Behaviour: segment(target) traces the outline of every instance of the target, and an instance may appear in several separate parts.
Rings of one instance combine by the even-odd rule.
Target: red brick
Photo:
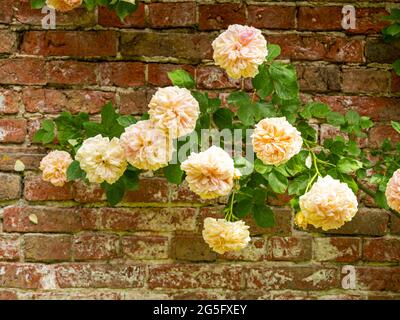
[[[247,287],[255,289],[261,288],[265,290],[280,290],[284,289],[301,290],[324,290],[338,288],[339,284],[338,269],[331,267],[320,267],[298,266],[284,266],[280,267],[252,267],[248,269],[247,276]]]
[[[143,63],[135,62],[113,62],[109,63],[102,63],[99,68],[100,76],[100,84],[106,86],[112,86],[129,87],[140,86],[144,85],[145,81],[145,68]]]
[[[204,59],[212,59],[212,51],[211,42],[215,39],[215,34],[203,33],[195,33],[195,34],[172,32],[167,33],[163,32],[135,31],[129,32],[121,32],[120,53],[124,56],[167,57],[186,59],[191,62],[198,62]]]
[[[54,186],[49,182],[43,181],[41,175],[32,174],[28,174],[25,176],[24,187],[24,197],[29,201],[37,201],[60,200],[70,200],[74,198],[72,184],[68,183],[61,187]]]
[[[321,124],[320,129],[320,141],[323,143],[326,139],[333,138],[340,136],[344,138],[347,142],[349,138],[347,134],[341,131],[340,128],[332,125],[326,124]],[[365,148],[368,144],[368,139],[365,137],[366,138],[362,137],[354,139],[361,148]]]
[[[60,288],[130,288],[143,287],[144,284],[145,270],[144,266],[139,265],[123,264],[114,265],[108,264],[81,264],[76,263],[72,264],[64,264],[55,266],[55,271],[57,283]]]
[[[204,241],[203,237],[190,234],[185,235],[177,235],[172,239],[171,246],[171,258],[179,260],[196,261],[211,261],[216,260],[217,254],[211,250],[208,244]]]
[[[391,213],[390,222],[390,229],[392,234],[400,234],[400,215],[397,215],[393,213]]]
[[[130,15],[125,18],[123,22],[120,19],[116,14],[114,10],[110,10],[104,7],[99,7],[98,12],[98,21],[99,25],[106,27],[128,28],[132,27],[133,28],[143,28],[146,26],[145,17],[145,8],[144,3],[140,3],[138,9]]]
[[[235,88],[240,88],[241,81],[230,78],[228,76],[224,70],[218,67],[208,66],[197,67],[196,76],[197,86],[202,89],[214,89]]]
[[[31,170],[32,169],[37,169],[41,160],[44,155],[40,149],[33,147],[28,148],[24,147],[12,147],[0,146],[0,154],[2,155],[0,158],[0,170],[7,171],[14,171],[15,161],[19,160],[23,162],[25,166],[25,169]]]
[[[394,93],[398,93],[400,90],[400,78],[396,73],[392,71],[391,74],[391,92]]]
[[[24,142],[27,130],[27,121],[24,119],[0,119],[0,143],[20,143]]]
[[[296,6],[261,6],[249,5],[248,8],[248,14],[247,23],[252,26],[256,28],[269,29],[291,29],[295,27]]]
[[[294,60],[307,60],[314,61],[318,60],[355,63],[364,61],[363,53],[364,51],[364,44],[362,40],[357,39],[326,35],[306,35],[287,34],[283,35],[270,35],[266,38],[270,43],[280,45],[282,50],[281,57]]]
[[[287,261],[303,261],[310,260],[312,255],[311,246],[311,237],[295,237],[275,237],[269,238],[268,243],[268,260]]]
[[[40,128],[41,124],[41,120],[43,120],[43,117],[41,116],[37,116],[34,118],[30,118],[28,121],[27,127],[28,135],[27,133],[28,141],[32,144],[38,144],[39,146],[39,143],[33,142],[33,138],[36,133]]]
[[[67,261],[71,259],[71,236],[67,235],[34,235],[30,234],[24,236],[24,254],[26,261]]]
[[[313,242],[314,250],[314,259],[318,261],[322,261],[349,262],[353,262],[359,260],[361,255],[361,241],[359,238],[341,237],[327,237],[325,238],[314,238],[314,244]]]
[[[20,242],[19,235],[13,234],[0,234],[0,259],[1,261],[8,260],[18,260],[20,256]]]
[[[17,300],[18,298],[16,292],[12,290],[0,290],[0,300]]]
[[[400,261],[400,239],[386,239],[364,239],[363,246],[363,260],[367,261],[388,262],[396,262]]]
[[[17,42],[17,38],[15,33],[7,30],[0,30],[0,53],[4,54],[7,53],[14,53],[16,49]]]
[[[243,288],[244,284],[244,274],[243,270],[240,266],[220,265],[183,264],[167,264],[165,265],[155,265],[149,267],[149,274],[148,285],[150,289],[159,288],[184,289],[189,288],[197,289],[200,288],[219,288],[235,290],[239,290]]]
[[[169,242],[167,237],[163,236],[157,236],[135,235],[130,236],[124,236],[121,240],[121,249],[123,257],[130,259],[138,260],[147,259],[167,259],[168,257]]]
[[[374,69],[364,69],[344,68],[342,75],[342,92],[359,93],[387,93],[389,89],[389,79],[390,73],[386,71]]]
[[[360,96],[316,96],[315,100],[329,104],[334,111],[342,112],[343,113],[351,109],[360,113],[360,115],[369,116],[374,120],[379,121],[396,120],[400,120],[400,116],[398,111],[398,107],[400,99],[395,98]]]
[[[72,208],[63,208],[34,206],[12,206],[4,208],[3,217],[3,230],[7,232],[19,232],[23,233],[28,232],[74,232],[82,230],[82,224],[78,209]],[[38,223],[36,224],[30,221],[29,216],[34,215],[37,217]]]
[[[20,97],[20,92],[13,90],[8,90],[0,89],[0,114],[11,114],[18,113],[19,109]]]
[[[163,64],[150,63],[152,64],[148,64],[148,80],[149,84],[159,87],[166,86],[170,86],[172,83],[168,77],[168,73],[177,69],[183,69],[190,73],[194,77],[195,72],[193,67],[188,65]]]
[[[193,26],[196,22],[196,4],[189,2],[180,2],[178,3],[151,3],[148,5],[149,17],[149,25],[154,28],[181,27]]]
[[[394,130],[392,126],[388,124],[377,124],[372,128],[370,129],[369,134],[369,146],[375,148],[380,147],[385,139],[390,138],[392,142],[396,143],[400,142],[400,138],[398,133]]]
[[[13,4],[16,2],[13,0],[2,0],[0,3],[0,23],[10,23],[12,19],[13,13]]]
[[[89,11],[85,8],[81,7],[65,13],[57,12],[56,22],[57,26],[64,26],[83,27],[94,26],[96,23],[96,18],[95,11]],[[42,25],[42,20],[45,15],[39,10],[31,8],[30,0],[22,0],[18,1],[14,1],[13,5],[14,11],[14,16],[16,23],[20,24],[33,25]]]
[[[168,202],[168,185],[166,179],[153,178],[151,179],[141,179],[139,185],[139,189],[136,191],[128,191],[123,201],[130,202]]]
[[[198,195],[191,191],[186,182],[184,181],[181,185],[177,186],[178,185],[170,185],[171,193],[170,191],[171,197],[171,201],[174,202],[181,203],[183,202],[192,203],[213,204],[218,202],[214,200],[209,200],[201,199]],[[224,201],[224,199],[218,199],[219,203],[225,202]]]
[[[46,66],[47,79],[49,83],[62,84],[70,85],[77,84],[84,84],[88,85],[92,84],[96,84],[96,64],[84,62],[72,61],[49,61]]]
[[[116,258],[118,257],[119,243],[119,236],[110,234],[88,233],[77,235],[74,236],[73,245],[74,258],[76,261],[83,260],[106,260]]]
[[[245,24],[246,20],[245,8],[243,4],[225,4],[199,5],[199,28],[202,30],[224,29],[233,24]]]
[[[324,7],[298,7],[297,24],[297,29],[302,30],[342,30],[341,22],[343,17],[341,12],[343,7],[329,6]]]
[[[119,95],[119,103],[118,101],[119,110],[121,114],[141,114],[145,113],[148,109],[148,100],[147,91],[144,89],[139,89],[139,90],[127,92],[120,92]]]
[[[36,85],[46,84],[45,63],[42,59],[27,58],[21,59],[6,59],[0,60],[0,84],[15,84]]]
[[[109,92],[86,90],[66,90],[44,89],[24,89],[22,98],[27,112],[59,113],[62,111],[68,111],[72,113],[85,112],[92,114],[99,113],[105,104],[110,101],[114,102],[115,98],[115,93]]]
[[[6,264],[0,264],[0,287],[16,288],[27,289],[34,289],[41,288],[47,286],[45,282],[46,276],[48,275],[49,269],[42,265],[37,264],[17,263],[8,263]]]
[[[356,29],[349,29],[345,32],[356,34],[371,34],[380,33],[383,28],[389,24],[389,22],[382,19],[382,17],[388,15],[388,12],[383,8],[356,8]]]
[[[21,179],[19,175],[2,173],[0,171],[0,201],[3,200],[8,200],[17,199],[20,197],[21,191]]]
[[[116,56],[117,52],[117,34],[113,31],[41,31],[29,31],[24,34],[21,50],[23,53],[28,54],[48,56],[66,56],[89,57]]]
[[[230,260],[253,261],[261,261],[265,259],[266,255],[266,241],[262,238],[253,237],[249,243],[246,248],[238,251],[233,251],[227,252],[223,255],[219,257],[222,259]]]
[[[387,291],[400,292],[400,267],[372,267],[366,266],[364,267],[355,267],[356,275],[356,290],[379,291]],[[341,275],[346,277],[346,274]]]
[[[30,291],[18,292],[18,297],[22,300],[120,300],[124,297],[122,292],[115,292],[107,290],[102,290],[94,289],[95,290],[88,289],[82,289],[78,291],[74,290],[63,289],[56,291]]]
[[[332,91],[340,91],[341,87],[340,80],[340,71],[339,67],[335,65],[323,66],[317,66],[309,64],[303,64],[299,65],[296,65],[297,74],[300,87],[301,91],[323,92]]]

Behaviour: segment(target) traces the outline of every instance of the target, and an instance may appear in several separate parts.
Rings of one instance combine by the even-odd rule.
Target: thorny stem
[[[230,203],[229,207],[228,212],[225,216],[225,219],[228,221],[234,221],[239,219],[233,214],[233,210],[234,200],[236,192],[236,184],[233,189]]]

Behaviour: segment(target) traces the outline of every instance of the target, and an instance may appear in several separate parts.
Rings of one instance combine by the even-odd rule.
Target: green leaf
[[[360,125],[362,129],[367,129],[372,127],[373,126],[373,122],[369,117],[363,116],[360,119]]]
[[[274,214],[272,210],[269,206],[267,206],[264,204],[258,204],[254,206],[253,211],[253,215],[254,219],[258,226],[265,228],[272,227],[275,225],[275,221]]]
[[[232,126],[233,116],[233,112],[227,108],[219,108],[213,115],[213,120],[214,122],[220,130],[227,128],[231,128]]]
[[[353,110],[349,110],[345,115],[345,118],[349,124],[354,125],[358,125],[360,121],[360,116],[357,112]]]
[[[129,15],[136,10],[138,6],[137,1],[135,4],[121,0],[121,1],[118,2],[115,8],[115,10],[117,14],[121,21],[122,21]]]
[[[267,47],[268,50],[267,61],[271,61],[278,57],[281,53],[281,49],[279,45],[273,44],[268,44]]]
[[[67,170],[67,180],[70,181],[77,180],[85,177],[86,175],[86,173],[81,169],[80,164],[77,160],[74,160],[70,165]]]
[[[252,84],[255,89],[256,89],[257,93],[260,97],[264,99],[266,97],[272,94],[274,87],[272,80],[270,76],[267,68],[265,64],[263,64],[259,66],[259,71],[257,75],[252,79]]]
[[[91,137],[95,136],[99,134],[103,136],[104,134],[105,136],[105,131],[102,125],[98,123],[92,122],[85,122],[83,125],[87,135],[90,137]]]
[[[243,157],[236,157],[234,160],[235,168],[237,168],[240,172],[242,176],[246,176],[252,173],[253,171],[253,164],[245,158]]]
[[[297,177],[291,181],[289,185],[288,190],[289,195],[301,195],[304,193],[307,186],[308,182],[310,178],[308,174],[304,174]]]
[[[267,195],[267,191],[266,190],[259,187],[257,187],[252,190],[253,202],[256,204],[261,204],[261,205],[265,204]]]
[[[399,77],[400,75],[400,59],[399,59],[395,61],[392,65],[393,68],[395,72]]]
[[[50,120],[44,120],[42,123],[42,127],[45,131],[50,132],[54,132],[55,126],[54,121]]]
[[[249,105],[251,104],[251,100],[248,94],[242,91],[234,91],[236,92],[232,92],[227,98],[227,103],[235,107],[239,107],[245,105]]]
[[[241,218],[245,217],[245,216],[251,212],[253,208],[253,204],[251,199],[244,199],[240,201],[235,203],[233,207],[233,212],[236,217]]]
[[[395,23],[389,26],[385,29],[385,34],[395,37],[399,35],[400,33],[400,25],[399,23]]]
[[[355,159],[349,158],[343,158],[339,160],[337,164],[337,168],[339,172],[347,174],[351,173],[361,168],[362,168],[362,163],[359,161]]]
[[[384,16],[380,18],[383,20],[387,20],[396,21],[400,22],[400,9],[396,8],[392,8],[389,16]]]
[[[275,117],[277,116],[277,112],[273,104],[269,102],[262,101],[258,101],[253,104],[254,106],[254,113],[255,121],[259,121],[265,118],[270,117]]]
[[[189,73],[182,69],[178,69],[171,72],[168,72],[168,76],[171,81],[173,85],[186,88],[191,89],[195,87],[195,82],[193,78]]]
[[[381,191],[376,191],[375,193],[374,200],[378,206],[384,209],[389,209],[389,207],[387,203],[385,193]]]
[[[55,138],[55,136],[54,132],[45,132],[43,135],[42,139],[42,143],[44,144],[48,144],[53,142]]]
[[[125,116],[120,116],[117,118],[117,122],[122,126],[125,127],[129,127],[131,125],[136,123],[137,121],[133,116],[129,115],[123,115]]]
[[[113,106],[110,102],[103,106],[103,107],[101,111],[101,123],[106,130],[110,129],[115,123],[118,115],[117,115]]]
[[[265,165],[260,159],[256,159],[254,162],[254,167],[255,171],[261,174],[265,174],[271,172],[273,168],[273,166],[271,165]]]
[[[396,130],[399,134],[400,132],[400,123],[395,121],[391,121],[391,124],[394,130]]]
[[[285,192],[288,186],[288,181],[287,177],[280,172],[275,169],[268,175],[268,182],[272,189],[275,193],[281,194]]]
[[[328,112],[326,119],[327,117],[327,122],[332,125],[338,127],[343,124],[345,123],[345,117],[339,113],[337,112],[330,112],[329,114]]]
[[[88,11],[90,11],[94,10],[94,9],[96,6],[97,5],[97,1],[95,0],[84,0],[85,5]]]
[[[181,169],[179,164],[169,164],[169,165],[163,168],[163,172],[168,182],[179,185],[182,182],[184,173]]]
[[[46,0],[31,0],[31,8],[34,9],[39,9],[45,6],[46,2]]]
[[[125,182],[123,178],[122,178],[113,184],[109,184],[105,182],[101,184],[102,186],[105,190],[108,203],[113,206],[119,203],[123,198],[125,194]]]
[[[245,105],[241,105],[238,111],[237,110],[237,115],[240,121],[246,126],[250,126],[255,124],[255,118],[254,120],[255,110],[253,106],[254,105],[249,104]]]
[[[201,113],[205,113],[208,112],[208,108],[209,102],[208,96],[197,91],[192,91],[191,93],[195,99],[196,99],[199,104],[200,109]]]
[[[312,102],[311,105],[310,110],[313,117],[319,118],[323,118],[327,116],[329,114],[331,110],[329,106],[323,103],[317,102]]]
[[[351,140],[351,141],[348,142],[347,149],[347,153],[350,155],[355,156],[359,156],[361,152],[361,150],[358,146],[356,141]]]
[[[39,129],[34,135],[32,140],[33,140],[34,143],[42,143],[43,138],[44,136],[47,132],[43,129]]]
[[[292,99],[297,97],[299,89],[297,79],[296,72],[293,65],[291,65],[280,63],[273,63],[269,69],[269,73],[273,81],[274,87],[276,93],[281,99],[288,100]]]
[[[129,169],[125,171],[123,177],[125,186],[127,190],[129,190],[134,191],[139,189],[139,175],[140,171],[136,170],[137,171],[129,170]]]

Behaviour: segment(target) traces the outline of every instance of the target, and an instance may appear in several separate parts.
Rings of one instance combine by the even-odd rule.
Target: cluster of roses
[[[97,136],[86,139],[77,152],[75,158],[85,172],[89,182],[113,184],[121,177],[129,164],[141,170],[156,170],[167,165],[172,158],[173,150],[173,140],[191,133],[195,128],[200,112],[198,102],[187,89],[176,87],[166,87],[158,90],[149,103],[149,118],[127,127],[119,139]],[[358,205],[356,197],[348,185],[327,175],[319,178],[306,193],[299,198],[300,211],[295,216],[295,223],[304,229],[309,224],[326,230],[339,228],[356,214]],[[259,30],[249,26],[232,25],[213,42],[214,56],[215,63],[225,69],[230,77],[237,79],[241,77],[254,77],[258,72],[258,68],[265,60],[268,53],[266,40]],[[235,180],[241,178],[230,155],[219,147],[213,146],[205,151],[191,154],[181,165],[190,189],[204,199],[210,199],[229,195],[235,187]],[[257,158],[267,165],[279,165],[286,162],[301,151],[303,142],[300,132],[283,117],[262,119],[255,127],[252,137],[253,148]],[[228,221],[224,219],[207,218],[204,223],[203,237],[213,250],[221,254],[230,251],[243,249],[250,240],[249,227],[242,221]],[[42,161],[40,167],[43,172],[43,179],[61,187],[66,181],[66,170],[73,160],[66,151],[52,151]],[[400,209],[400,173],[398,170],[389,183],[386,193],[389,205],[396,210]]]

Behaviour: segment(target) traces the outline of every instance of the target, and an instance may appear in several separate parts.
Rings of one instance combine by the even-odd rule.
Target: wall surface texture
[[[41,26],[42,12],[30,9],[28,0],[0,0],[0,299],[77,299],[81,298],[114,299],[168,298],[237,299],[383,299],[400,297],[400,220],[382,210],[367,206],[372,204],[367,201],[354,219],[339,230],[327,233],[298,231],[293,225],[292,214],[284,199],[274,200],[277,225],[271,229],[252,228],[253,240],[247,249],[237,254],[215,255],[201,238],[202,220],[208,216],[218,216],[222,203],[201,201],[186,188],[168,185],[162,177],[148,177],[142,180],[140,190],[127,195],[121,207],[108,208],[100,189],[79,184],[55,187],[41,180],[38,165],[46,150],[30,142],[42,119],[54,117],[61,111],[87,111],[95,117],[106,101],[113,101],[121,113],[139,115],[146,110],[149,99],[157,87],[169,85],[166,72],[181,65],[194,75],[198,88],[222,96],[242,84],[227,78],[224,72],[212,65],[211,41],[231,23],[252,25],[263,30],[269,42],[282,46],[282,59],[291,59],[296,66],[304,100],[323,100],[339,111],[354,109],[379,123],[362,143],[363,147],[380,145],[386,135],[396,137],[389,124],[390,120],[400,120],[400,80],[391,73],[389,66],[400,55],[399,46],[383,44],[378,33],[385,24],[379,18],[399,1],[334,1],[302,2],[280,1],[241,2],[233,0],[220,3],[209,1],[148,1],[122,24],[115,15],[104,9],[89,13],[84,9],[57,15],[57,30],[43,30]],[[352,3],[356,8],[356,30],[342,30],[342,5]],[[355,266],[356,289],[342,289],[342,266]],[[319,128],[320,140],[336,134],[334,128],[324,125]],[[14,165],[18,158],[25,164],[25,172],[15,172]],[[37,216],[37,223],[32,223],[32,215]]]

